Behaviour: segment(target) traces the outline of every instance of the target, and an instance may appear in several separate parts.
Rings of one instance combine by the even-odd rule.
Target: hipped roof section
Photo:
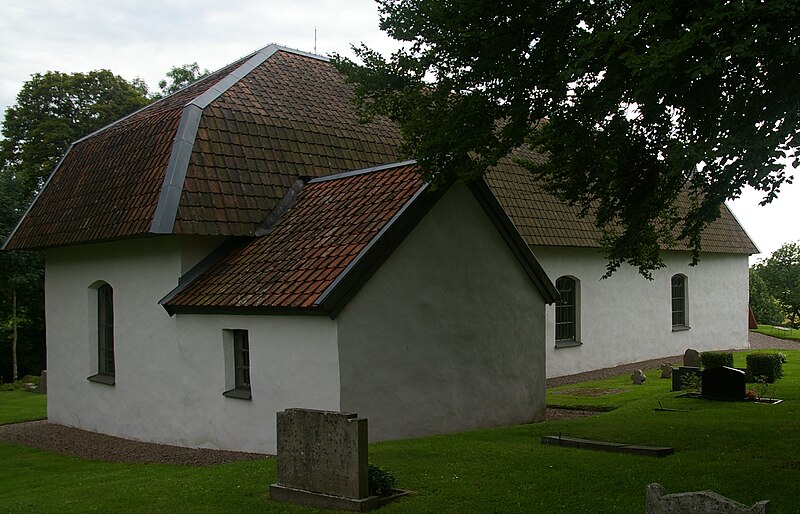
[[[180,285],[160,302],[169,313],[242,312],[260,313],[319,312],[334,317],[433,206],[447,191],[446,186],[430,192],[423,182],[413,162],[404,162],[313,179],[303,187],[295,185],[269,224],[262,227],[261,236],[241,243],[237,248],[223,251],[219,259],[212,258],[187,274]],[[477,182],[469,187],[545,300],[551,304],[558,294],[540,265],[485,185]]]
[[[351,90],[325,58],[271,45],[74,143],[56,168],[44,188],[6,243],[7,249],[55,247],[154,234],[251,235],[298,176],[323,176],[345,169],[356,169],[395,161],[400,131],[384,117],[362,125],[350,102]]]
[[[363,125],[351,101],[352,89],[325,58],[272,44],[155,103],[99,131],[75,142],[51,175],[46,186],[6,242],[6,249],[37,249],[162,234],[252,236],[298,177],[321,177],[349,169],[359,169],[397,161],[401,135],[396,125],[381,116]],[[532,246],[598,247],[601,235],[590,217],[580,219],[577,211],[540,189],[526,169],[508,158],[486,174],[485,181],[525,241]],[[719,219],[708,227],[702,237],[702,252],[747,253],[759,252],[725,206]]]

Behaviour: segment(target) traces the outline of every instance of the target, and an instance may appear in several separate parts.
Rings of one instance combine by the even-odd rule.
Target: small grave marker
[[[634,385],[642,385],[645,381],[647,377],[646,376],[641,369],[636,369],[631,376],[632,381]]]
[[[696,350],[692,349],[687,349],[684,354],[683,361],[683,365],[686,367],[694,367],[699,368],[701,365],[700,353]]]
[[[673,369],[671,365],[667,363],[668,364],[662,364],[661,367],[661,378],[671,378]]]
[[[672,391],[679,391],[683,389],[684,383],[684,377],[691,375],[695,375],[702,378],[702,373],[699,367],[692,367],[682,366],[676,369],[673,369],[672,374]]]

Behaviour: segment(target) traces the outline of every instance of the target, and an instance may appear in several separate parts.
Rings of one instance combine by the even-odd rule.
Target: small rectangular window
[[[97,373],[87,378],[93,382],[109,385],[115,385],[115,363],[114,340],[114,314],[113,289],[108,283],[98,282],[99,286],[89,287],[96,296],[96,306],[97,310],[96,323],[96,343],[98,364]]]
[[[235,387],[238,389],[250,389],[250,372],[249,349],[248,332],[244,330],[236,330],[233,332],[234,342],[235,373]]]
[[[98,322],[98,372],[107,375],[115,375],[114,347],[114,323],[113,300],[113,288],[108,284],[104,284],[97,289],[98,299],[98,314],[97,318]]]
[[[223,331],[225,348],[226,382],[226,390],[223,395],[229,397],[243,399],[251,399],[250,368],[250,359],[249,336],[247,330],[237,329]]]

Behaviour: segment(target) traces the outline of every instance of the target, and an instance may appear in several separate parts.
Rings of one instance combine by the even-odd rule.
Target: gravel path
[[[44,450],[95,460],[121,462],[177,464],[195,466],[209,466],[246,460],[267,459],[268,455],[263,454],[207,449],[188,448],[129,440],[42,421],[0,425],[0,440],[7,441]]]
[[[0,425],[0,440],[88,459],[121,462],[177,464],[195,466],[209,466],[247,460],[268,459],[270,455],[220,450],[188,448],[129,440],[41,421]],[[546,387],[551,387],[631,373],[636,369],[652,369],[664,363],[681,362],[682,356],[674,356],[548,379]],[[752,349],[800,349],[800,343],[776,338],[750,331],[749,340]],[[547,409],[546,421],[596,415],[600,413],[568,409]]]

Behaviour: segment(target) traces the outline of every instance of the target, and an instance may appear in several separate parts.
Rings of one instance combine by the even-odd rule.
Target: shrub
[[[730,352],[703,352],[700,357],[702,367],[705,369],[709,369],[726,366],[733,367],[733,354]]]
[[[753,353],[755,354],[748,354],[746,358],[747,364],[747,382],[756,382],[761,376],[766,383],[772,383],[782,376],[782,363],[779,354]]]
[[[370,464],[369,467],[368,472],[369,494],[382,497],[391,495],[397,478],[390,472],[384,470],[377,466]]]

